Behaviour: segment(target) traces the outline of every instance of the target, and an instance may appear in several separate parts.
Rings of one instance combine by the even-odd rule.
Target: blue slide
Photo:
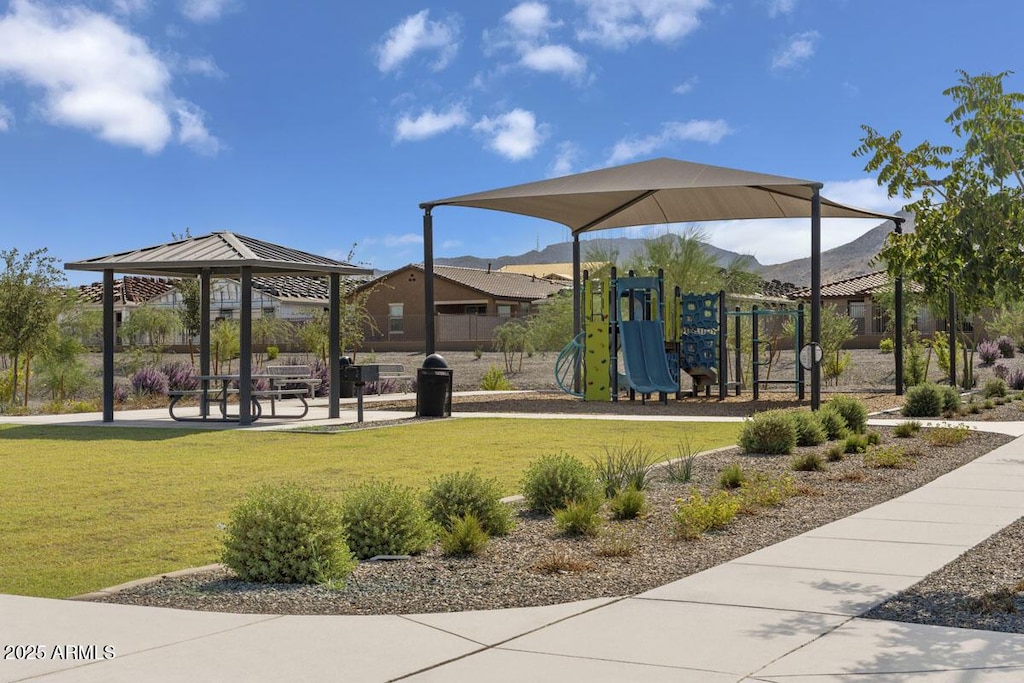
[[[678,392],[680,386],[671,376],[664,347],[664,331],[662,321],[657,320],[620,321],[619,326],[621,346],[625,363],[626,377],[629,387],[642,394]]]

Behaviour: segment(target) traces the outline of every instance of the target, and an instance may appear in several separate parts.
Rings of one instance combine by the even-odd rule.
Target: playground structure
[[[692,379],[691,396],[711,396],[711,388],[717,384],[719,400],[724,400],[731,388],[738,397],[743,387],[743,321],[750,322],[750,384],[755,401],[764,385],[792,385],[799,400],[805,400],[805,372],[800,362],[795,362],[793,379],[761,378],[763,351],[778,352],[762,336],[763,323],[773,320],[777,326],[789,318],[795,331],[793,347],[794,355],[803,347],[804,317],[803,303],[795,309],[761,309],[755,304],[748,310],[726,310],[726,293],[682,294],[677,286],[671,298],[665,296],[663,271],[655,277],[637,277],[631,272],[621,279],[614,268],[607,280],[592,280],[584,270],[581,307],[583,331],[560,353],[555,366],[556,380],[562,389],[587,401],[618,401],[621,389],[628,390],[630,401],[640,394],[642,402],[657,392],[663,404],[671,393],[678,399],[683,396],[682,381],[685,374]],[[729,349],[729,324],[733,324],[733,349]]]

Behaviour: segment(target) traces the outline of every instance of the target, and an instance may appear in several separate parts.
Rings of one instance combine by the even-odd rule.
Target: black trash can
[[[349,374],[349,379],[346,379],[346,372],[342,369],[341,378],[339,385],[339,398],[350,398],[355,397],[355,380]],[[344,368],[353,364],[351,356],[343,356],[339,358],[339,366]]]
[[[442,357],[436,354],[430,354],[424,361],[422,367],[417,369],[416,410],[416,416],[433,417],[447,417],[451,415],[451,409],[453,378],[453,372]]]

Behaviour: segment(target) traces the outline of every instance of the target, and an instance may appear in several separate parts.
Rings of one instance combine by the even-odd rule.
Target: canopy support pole
[[[200,363],[199,374],[203,376],[211,375],[211,325],[210,321],[211,305],[211,269],[203,268],[200,272],[200,306],[201,310],[199,334],[200,338]],[[209,413],[209,407],[205,390],[200,399],[200,411],[201,417],[207,417]],[[204,379],[204,390],[208,387]]]
[[[114,418],[114,354],[115,332],[114,303],[114,271],[106,268],[103,272],[103,390],[103,422],[112,422]]]
[[[956,297],[953,289],[951,286],[948,290],[947,313],[947,326],[949,353],[949,382],[951,387],[957,388],[956,369],[956,332],[957,328],[956,313]]]
[[[340,358],[342,350],[340,346],[340,275],[332,272],[329,277],[329,328],[329,376],[330,380],[329,395],[329,419],[336,419],[340,418],[340,391],[341,373]]]
[[[582,329],[581,302],[583,287],[581,280],[581,248],[579,234],[574,232],[573,237],[572,249],[573,301],[573,340],[577,338]],[[573,389],[576,393],[581,393],[581,382],[582,370],[580,366],[583,357],[582,355],[574,370]]]
[[[434,269],[433,246],[433,233],[431,207],[424,207],[423,226],[424,256],[424,310],[426,355],[435,354],[435,329],[434,310],[435,306],[434,295]]]
[[[252,419],[251,411],[252,369],[252,266],[242,266],[241,271],[241,295],[240,346],[239,371],[239,424],[243,426],[251,425]]]
[[[904,329],[903,286],[902,269],[900,274],[895,278],[894,289],[895,323],[894,341],[895,365],[895,393],[898,397],[904,394]],[[902,219],[895,219],[895,234],[902,235]]]
[[[820,346],[821,336],[821,209],[820,192],[821,184],[813,186],[813,191],[811,203],[811,342]],[[812,363],[811,380],[811,410],[818,410],[821,402],[821,362],[816,361]]]

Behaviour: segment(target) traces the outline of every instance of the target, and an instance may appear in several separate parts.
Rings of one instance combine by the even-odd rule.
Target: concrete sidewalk
[[[7,596],[0,596],[0,638],[7,658],[0,660],[0,681],[392,681],[661,681],[684,682],[753,681],[783,683],[903,681],[907,682],[1024,681],[1024,636],[866,620],[857,616],[927,575],[1024,514],[1024,439],[1018,439],[899,498],[706,571],[635,596],[545,607],[481,612],[396,616],[289,616],[220,614]],[[43,659],[25,660],[26,651],[6,647],[28,646]],[[115,656],[103,660],[107,645]]]

